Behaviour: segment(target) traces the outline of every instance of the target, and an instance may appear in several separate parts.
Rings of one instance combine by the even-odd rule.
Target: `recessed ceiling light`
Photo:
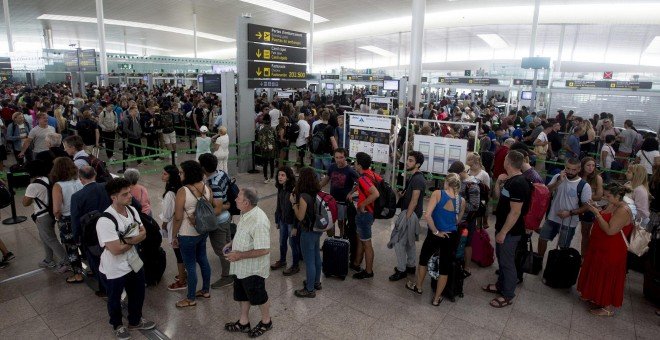
[[[494,49],[500,49],[507,48],[508,44],[502,38],[502,37],[497,34],[477,34],[477,36],[489,45]]]
[[[276,11],[299,18],[304,20],[309,21],[310,17],[310,12],[276,1],[272,0],[239,0],[243,2],[248,3]],[[314,23],[320,23],[329,21],[329,19],[320,16],[315,14],[314,17]]]
[[[648,46],[645,51],[645,53],[660,54],[660,36],[655,36],[654,38]]]
[[[396,54],[378,47],[370,45],[366,45],[368,46],[362,46],[358,48],[360,48],[385,57],[392,57],[396,56]]]
[[[126,27],[141,28],[161,31],[186,35],[193,36],[194,34],[193,30],[161,25],[138,22],[110,19],[105,18],[104,23],[108,25],[113,25]],[[83,17],[47,14],[43,14],[36,19],[41,20],[49,20],[60,21],[75,22],[90,23],[97,24],[97,19],[93,17]],[[197,36],[203,38],[223,42],[234,42],[235,39],[213,34],[201,32],[197,31]]]

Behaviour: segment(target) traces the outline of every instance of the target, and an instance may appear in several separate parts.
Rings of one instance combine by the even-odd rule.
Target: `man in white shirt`
[[[143,265],[134,246],[146,239],[146,230],[142,224],[137,211],[130,206],[132,197],[130,193],[131,182],[123,178],[116,178],[107,182],[106,190],[112,201],[112,205],[106,210],[96,224],[99,245],[105,249],[101,255],[99,270],[105,283],[108,297],[107,305],[111,324],[118,339],[130,339],[129,330],[138,330],[151,329],[155,328],[155,323],[142,318],[142,310],[145,294],[145,277]],[[122,318],[121,295],[125,288],[128,299],[128,329],[123,326]]]
[[[306,147],[309,139],[310,131],[310,127],[309,123],[305,119],[304,114],[300,113],[298,116],[298,120],[297,124],[299,127],[299,133],[296,142],[296,146],[298,149],[298,161],[300,168],[304,167],[304,159],[305,153],[307,148]]]
[[[31,129],[26,140],[23,141],[23,145],[20,154],[18,155],[20,159],[25,156],[25,153],[31,144],[34,143],[33,153],[38,153],[49,149],[46,145],[46,135],[57,132],[53,127],[48,125],[48,115],[44,113],[37,114],[38,125]]]
[[[534,146],[534,151],[536,155],[536,160],[535,169],[540,173],[544,172],[549,142],[548,135],[552,130],[552,124],[548,123],[543,123],[543,131],[540,132],[537,137],[533,142]]]
[[[271,118],[271,127],[276,128],[279,122],[279,119],[282,115],[281,111],[277,109],[275,100],[270,105],[270,109],[269,114]]]

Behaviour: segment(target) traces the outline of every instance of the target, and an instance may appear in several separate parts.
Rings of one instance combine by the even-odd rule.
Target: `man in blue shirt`
[[[579,137],[582,133],[582,128],[577,126],[574,130],[573,134],[569,136],[566,144],[564,147],[569,157],[579,158],[580,154],[580,142]]]

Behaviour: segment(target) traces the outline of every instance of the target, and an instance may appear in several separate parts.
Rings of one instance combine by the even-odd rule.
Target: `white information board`
[[[363,152],[369,154],[374,162],[385,163],[389,163],[390,143],[390,131],[392,123],[392,118],[369,116],[365,115],[351,114],[349,124],[350,130],[349,135],[350,143],[349,156],[354,157],[359,152]]]
[[[453,163],[459,160],[465,164],[467,156],[468,141],[464,139],[459,139],[420,135],[415,135],[414,138],[413,150],[421,152],[424,156],[425,160],[420,170],[437,174],[447,174],[448,167]]]
[[[370,113],[375,114],[377,114],[379,109],[382,109],[384,115],[390,115],[391,109],[391,98],[387,97],[370,97],[369,100],[370,109]]]

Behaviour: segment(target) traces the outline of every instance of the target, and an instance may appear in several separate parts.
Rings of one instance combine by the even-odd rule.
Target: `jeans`
[[[179,236],[179,246],[185,267],[188,274],[187,280],[188,284],[187,299],[191,301],[195,301],[195,296],[197,285],[197,277],[195,263],[198,263],[200,267],[202,276],[202,291],[207,293],[210,289],[210,284],[211,270],[206,253],[206,243],[207,235],[200,235],[198,236]]]
[[[322,172],[317,171],[320,170],[328,170],[331,164],[331,158],[330,154],[323,154],[319,155],[312,155],[313,159],[313,167],[315,170],[317,178],[320,178]]]
[[[264,178],[267,179],[271,179],[274,177],[275,165],[275,158],[263,158],[263,170]],[[270,164],[270,177],[267,176],[268,172],[268,167]]]
[[[292,251],[292,266],[297,267],[300,260],[301,253],[300,246],[300,232],[295,236],[291,236],[293,224],[288,224],[280,222],[279,225],[280,257],[279,261],[282,263],[286,263],[287,247],[287,239]]]
[[[108,299],[107,304],[108,311],[110,318],[110,323],[114,329],[122,325],[122,318],[121,295],[125,288],[128,301],[128,317],[129,325],[139,325],[142,317],[142,311],[145,295],[145,279],[144,268],[137,273],[132,271],[121,277],[113,279],[109,279],[103,274],[101,274],[102,279],[105,283],[107,290]]]
[[[496,286],[504,298],[509,299],[513,299],[515,296],[515,289],[518,281],[515,260],[516,249],[521,238],[521,236],[513,236],[507,233],[503,244],[496,243],[496,254],[499,265],[499,273]]]
[[[115,131],[111,131],[107,132],[102,130],[101,135],[102,139],[106,149],[106,154],[108,158],[112,158],[114,153],[114,146],[116,134]]]
[[[208,234],[210,242],[214,252],[220,259],[222,273],[221,276],[229,276],[230,263],[225,257],[223,253],[223,247],[231,241],[230,220],[225,223],[220,223],[218,229],[213,231]]]
[[[107,289],[104,280],[102,280],[101,274],[99,271],[100,260],[100,256],[95,256],[90,252],[88,247],[85,247],[86,256],[88,263],[90,267],[94,273],[94,277],[98,283],[98,291],[106,293]]]
[[[158,136],[155,132],[150,134],[145,134],[146,144],[147,148],[145,150],[145,156],[153,155],[157,153],[156,150],[152,150],[155,148],[158,148]]]
[[[311,292],[315,290],[314,287],[315,283],[320,283],[320,280],[322,268],[322,263],[320,253],[320,238],[322,234],[321,232],[307,231],[302,231],[301,238],[301,245],[303,256],[305,260],[306,274],[306,290]]]
[[[48,262],[53,261],[55,254],[59,259],[60,263],[68,263],[68,257],[62,244],[58,240],[54,228],[54,219],[48,214],[44,214],[36,219],[36,224],[41,241],[44,249],[45,255],[44,259]]]

